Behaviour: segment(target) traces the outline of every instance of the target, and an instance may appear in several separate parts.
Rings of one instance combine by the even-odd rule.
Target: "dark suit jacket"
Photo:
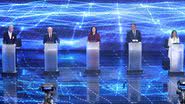
[[[16,34],[12,33],[12,37],[10,39],[8,33],[9,32],[5,32],[3,35],[3,43],[6,44],[16,44],[16,40],[17,40]]]
[[[132,30],[131,30],[127,32],[127,40],[128,44],[130,41],[131,43],[133,39],[137,39],[139,43],[140,41],[141,43],[142,37],[141,39],[141,34],[139,30],[136,30],[136,35],[133,34]]]
[[[44,36],[43,43],[59,43],[60,41],[57,35],[53,33],[51,38],[50,36],[49,38],[49,34],[47,34]]]
[[[88,36],[88,41],[91,42],[99,42],[100,40],[100,36],[97,32],[95,35],[92,35],[91,32]]]

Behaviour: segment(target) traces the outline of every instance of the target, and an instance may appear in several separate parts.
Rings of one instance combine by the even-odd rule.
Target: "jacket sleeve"
[[[14,36],[13,43],[16,44],[17,39],[17,35],[15,33]]]
[[[57,34],[56,36],[55,34],[57,42],[60,43],[60,40]]]
[[[3,36],[3,44],[6,44],[6,33],[4,33]]]
[[[43,44],[47,43],[46,42],[46,36],[44,34],[43,40]]]
[[[131,33],[127,32],[127,35],[126,40],[128,44],[130,41],[130,34]]]
[[[100,42],[101,40],[100,34],[98,34],[98,40],[96,41]]]
[[[142,40],[142,38],[140,30],[139,32],[139,39],[138,39],[140,43]]]
[[[89,43],[90,39],[90,34],[88,34],[87,42],[88,41]]]

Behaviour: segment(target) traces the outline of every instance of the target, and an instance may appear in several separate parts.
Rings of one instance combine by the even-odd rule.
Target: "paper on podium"
[[[16,73],[16,45],[14,44],[3,44],[2,47],[2,63],[3,73]]]
[[[98,70],[99,68],[99,49],[100,51],[99,46],[100,48],[99,42],[88,42],[87,45],[87,50],[86,48],[87,52],[86,56],[87,54],[86,59],[87,69],[92,70]]]
[[[49,71],[53,72],[58,71],[58,44],[54,43],[45,43],[44,45],[45,59],[45,71],[48,71],[51,72]]]
[[[141,70],[142,62],[142,46],[141,42],[130,42],[129,45],[129,57],[128,70]]]
[[[171,51],[170,54],[170,72],[183,72],[184,57],[184,45],[182,44],[174,44],[170,47],[169,51]]]

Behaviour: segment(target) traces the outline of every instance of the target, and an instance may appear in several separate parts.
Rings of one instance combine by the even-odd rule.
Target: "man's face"
[[[132,24],[131,27],[132,30],[136,30],[136,25]]]
[[[8,32],[13,32],[14,28],[13,26],[9,26],[8,30],[10,31]]]
[[[48,29],[48,33],[52,33],[53,30],[50,26]]]

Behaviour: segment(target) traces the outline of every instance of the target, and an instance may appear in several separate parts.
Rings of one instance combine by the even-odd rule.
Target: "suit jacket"
[[[50,36],[49,38],[49,34],[48,33],[44,36],[43,43],[60,43],[60,41],[57,35],[53,33],[51,38]]]
[[[91,32],[88,36],[88,41],[91,42],[99,42],[100,40],[100,36],[97,32],[95,35],[92,35]]]
[[[5,32],[3,35],[3,43],[6,44],[16,44],[16,40],[17,40],[16,34],[12,33],[12,35],[10,39],[8,32]]]
[[[136,30],[136,35],[133,34],[132,30],[131,30],[127,32],[127,40],[128,44],[130,41],[131,43],[133,39],[139,40],[137,41],[140,42],[141,42],[142,38],[141,39],[141,34],[139,30]]]

